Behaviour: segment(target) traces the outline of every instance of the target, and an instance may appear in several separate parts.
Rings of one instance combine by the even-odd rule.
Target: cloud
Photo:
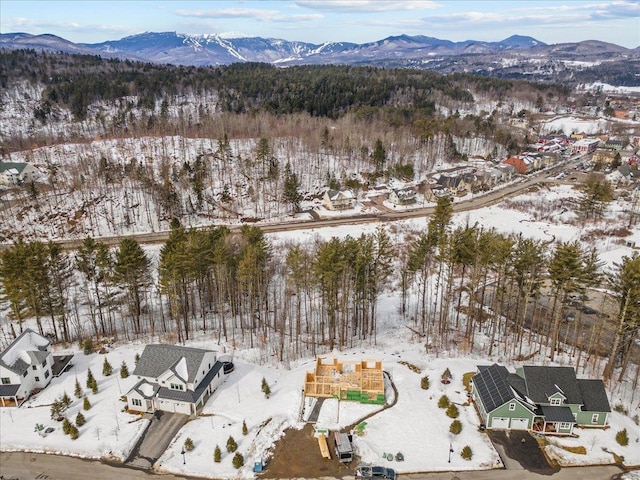
[[[325,17],[320,14],[284,14],[277,10],[242,8],[227,8],[229,9],[206,10],[177,10],[174,12],[177,16],[206,19],[235,18],[250,19],[266,22],[287,22],[310,21],[319,20]]]
[[[82,24],[75,22],[52,22],[30,19],[22,17],[14,17],[12,18],[3,18],[0,22],[4,31],[27,31],[30,33],[48,33],[52,31],[61,31],[80,34],[100,32],[117,35],[124,34],[129,34],[139,31],[120,25]]]
[[[374,13],[396,11],[402,11],[437,8],[440,5],[434,1],[428,0],[406,0],[402,1],[392,0],[298,0],[294,2],[297,6],[310,9],[337,12],[366,13]]]

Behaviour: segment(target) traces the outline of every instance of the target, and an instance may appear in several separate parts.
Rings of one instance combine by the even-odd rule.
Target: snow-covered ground
[[[354,435],[354,448],[363,461],[392,466],[402,473],[424,471],[488,469],[502,466],[486,434],[478,431],[479,420],[473,406],[469,405],[462,382],[463,373],[476,371],[476,365],[498,361],[514,368],[506,359],[473,357],[455,358],[455,353],[426,354],[422,342],[408,329],[399,327],[379,336],[377,344],[334,353],[338,358],[350,360],[379,359],[399,391],[396,405],[368,418],[362,435]],[[265,456],[287,428],[302,428],[304,419],[300,415],[304,400],[302,394],[305,373],[314,368],[314,358],[308,358],[291,365],[264,364],[257,350],[234,351],[235,370],[209,400],[201,416],[185,425],[155,466],[162,471],[223,478],[253,478],[253,459]],[[63,350],[75,353],[73,368],[21,407],[0,409],[0,451],[23,450],[50,452],[93,458],[105,456],[126,457],[141,433],[145,423],[139,416],[125,413],[120,398],[135,382],[135,378],[120,379],[118,369],[123,359],[132,370],[134,355],[143,351],[141,343],[115,346],[105,356],[114,367],[114,374],[108,378],[101,375],[105,355],[94,354],[87,356],[76,349]],[[640,465],[640,427],[628,416],[613,411],[609,430],[577,430],[577,438],[553,438],[547,449],[565,465],[614,463],[612,452],[624,457],[628,465]],[[80,430],[80,437],[75,442],[61,432],[61,424],[49,419],[50,404],[65,391],[72,397],[76,376],[83,386],[89,366],[98,380],[100,393],[94,395],[84,389],[93,406],[86,414],[87,422]],[[380,407],[346,402],[327,401],[321,411],[319,426],[332,429],[352,424]],[[462,431],[458,436],[448,433],[451,420],[436,404],[443,394],[459,406]],[[225,444],[232,435],[245,459],[245,466],[236,471],[231,462],[233,455],[226,452]],[[214,339],[202,337],[192,342],[191,346],[221,350]],[[615,442],[615,433],[626,427],[630,446],[622,447]],[[33,431],[36,423],[54,427],[55,431],[44,438]],[[186,453],[186,464],[180,454],[186,437],[193,439],[195,450]],[[557,445],[586,447],[586,455],[572,454]],[[386,461],[382,454],[403,452],[405,462]],[[452,383],[444,386],[439,379],[446,367],[454,374]],[[466,444],[473,450],[473,458],[467,462],[458,454]],[[270,384],[271,394],[267,399],[261,391],[262,377]],[[82,402],[74,398],[69,415],[73,419]],[[213,455],[216,445],[223,451],[221,463],[214,463]],[[421,378],[426,375],[430,378],[430,389],[421,390]],[[450,442],[455,450],[450,464],[446,459]],[[618,404],[621,400],[616,392],[610,396],[612,405]],[[387,387],[387,402],[393,402],[393,391]],[[248,434],[242,435],[242,422],[247,424]],[[309,411],[310,405],[307,400],[305,411]]]

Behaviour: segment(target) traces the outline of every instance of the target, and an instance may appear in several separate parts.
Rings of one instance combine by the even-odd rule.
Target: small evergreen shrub
[[[468,461],[470,461],[471,460],[473,455],[471,447],[467,445],[468,446],[463,447],[463,448],[460,455],[461,455],[462,458]]]
[[[65,410],[68,409],[72,402],[66,391],[62,393],[64,394],[63,395],[60,400],[60,401],[63,406]]]
[[[423,376],[421,380],[421,388],[424,390],[428,390],[430,386],[429,376]]]
[[[232,460],[232,465],[237,469],[241,468],[244,464],[244,459],[243,455],[238,452],[236,452]]]
[[[124,379],[124,378],[128,378],[129,374],[128,367],[124,360],[121,365],[120,372],[120,377]]]
[[[447,396],[446,395],[442,395],[439,400],[438,403],[438,407],[441,408],[447,408],[450,404],[450,402]]]
[[[238,447],[236,442],[232,436],[229,436],[228,441],[227,439],[226,447],[228,452],[232,453],[236,451]]]
[[[91,389],[93,394],[97,394],[99,390],[98,389],[98,384],[96,380],[94,379],[92,383]]]
[[[77,417],[76,415],[75,423],[77,427],[83,426],[86,422],[86,420],[84,416],[81,412],[78,412]]]
[[[245,419],[244,421],[243,419],[242,429],[242,433],[245,437],[248,433],[248,430]]]
[[[85,355],[89,355],[93,353],[95,349],[93,342],[90,338],[86,338],[82,344],[83,352]]]
[[[110,376],[112,373],[112,367],[107,358],[105,357],[103,364],[103,368],[102,372],[104,376]]]
[[[69,434],[71,439],[73,440],[77,439],[79,435],[79,431],[77,427],[75,425],[71,424],[70,425]]]
[[[447,408],[446,413],[447,416],[451,418],[458,418],[459,414],[459,410],[455,404],[451,403]]]
[[[64,409],[62,404],[59,400],[55,400],[51,405],[50,414],[52,420],[60,420],[61,415]]]
[[[628,410],[621,404],[616,404],[613,408],[613,410],[619,413],[626,415],[628,415]]]
[[[221,451],[218,445],[216,445],[214,452],[214,462],[216,463],[220,463],[221,461]]]
[[[447,384],[451,383],[452,377],[451,370],[450,372],[449,368],[446,368],[441,377],[441,381],[443,384]]]
[[[269,398],[271,391],[269,386],[265,378],[263,377],[262,381],[262,385],[261,388],[266,398]]]
[[[460,421],[458,420],[454,420],[451,424],[449,430],[452,434],[456,435],[460,434],[462,429],[462,425]]]
[[[194,450],[195,446],[193,440],[189,437],[188,436],[185,440],[184,445],[184,449],[189,452]]]
[[[69,434],[71,430],[72,425],[70,421],[66,418],[64,418],[62,426],[62,431],[63,429],[64,434]]]
[[[79,382],[76,377],[74,392],[74,396],[77,398],[81,398],[83,393],[82,388]]]
[[[615,438],[616,438],[617,443],[621,445],[622,446],[627,446],[629,442],[629,439],[628,434],[626,429],[625,429],[618,431]]]
[[[84,395],[83,402],[83,408],[86,412],[87,411],[91,408],[91,405],[89,399],[85,396]]]
[[[91,389],[94,381],[95,380],[93,375],[91,369],[88,369],[87,374],[86,387],[90,389]]]

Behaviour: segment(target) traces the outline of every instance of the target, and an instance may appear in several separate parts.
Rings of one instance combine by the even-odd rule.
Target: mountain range
[[[514,78],[523,75],[548,76],[552,80],[563,80],[562,71],[568,70],[572,72],[599,65],[604,62],[631,62],[630,71],[634,70],[640,60],[640,48],[630,49],[614,44],[594,40],[549,45],[528,36],[515,35],[498,42],[470,41],[455,42],[427,36],[399,35],[368,43],[329,42],[318,44],[259,37],[229,38],[214,34],[189,35],[172,32],[146,32],[117,40],[91,44],[75,43],[51,34],[33,35],[26,33],[12,33],[0,34],[0,48],[11,49],[25,48],[38,50],[91,55],[148,62],[198,66],[218,66],[241,62],[263,62],[281,66],[319,64],[375,65],[385,67],[407,67],[428,69],[446,73],[462,71]],[[548,61],[555,65],[544,68]]]

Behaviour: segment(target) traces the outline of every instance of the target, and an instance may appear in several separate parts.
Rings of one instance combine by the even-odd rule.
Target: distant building
[[[412,204],[416,202],[416,191],[412,188],[405,188],[401,189],[393,189],[389,195],[388,201],[395,205],[407,205]]]
[[[584,138],[577,141],[572,145],[572,150],[573,152],[586,154],[594,152],[598,147],[600,143],[600,139]]]
[[[353,208],[355,201],[353,193],[349,190],[329,190],[325,192],[322,204],[329,210],[339,211]]]
[[[40,173],[32,164],[21,162],[4,162],[0,161],[0,184],[11,185],[18,185],[30,182],[35,181],[40,177]]]

